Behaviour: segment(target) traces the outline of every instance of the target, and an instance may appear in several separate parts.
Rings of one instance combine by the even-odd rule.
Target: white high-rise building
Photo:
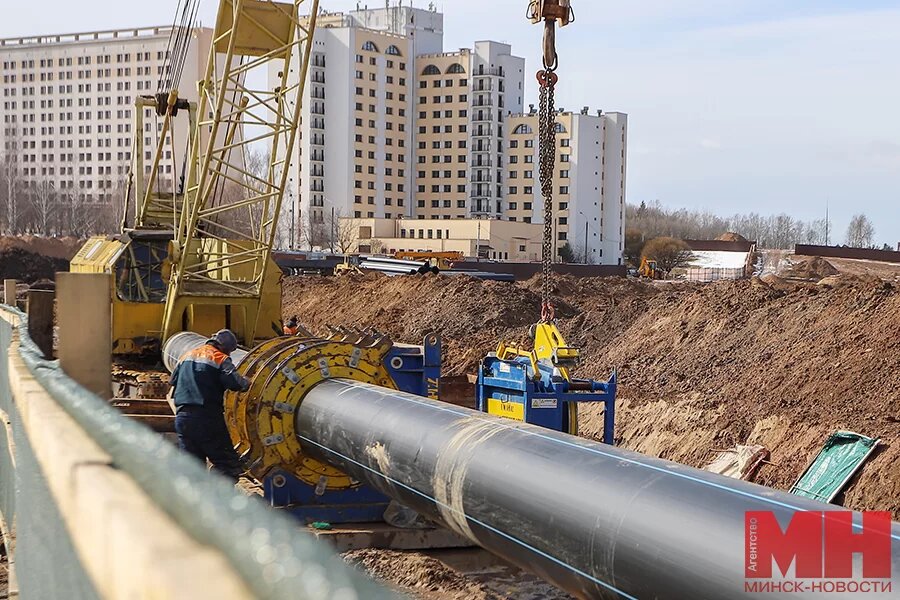
[[[2,79],[2,141],[3,165],[16,174],[16,185],[23,197],[39,187],[89,206],[108,204],[120,193],[130,165],[133,137],[143,137],[145,158],[149,160],[157,144],[154,128],[158,131],[161,123],[151,109],[145,109],[144,132],[133,131],[135,97],[156,94],[163,71],[170,40],[171,27],[149,27],[69,34],[0,39],[0,75]],[[204,76],[212,30],[198,29],[193,32],[183,71],[181,97],[197,101],[196,82]],[[159,176],[170,179],[181,170],[188,127],[179,127],[167,139]]]
[[[627,115],[618,112],[590,114],[586,107],[580,113],[560,112],[557,116],[557,148],[553,187],[554,197],[554,239],[558,250],[567,245],[572,252],[574,261],[608,265],[622,264],[624,241],[625,188],[627,152]],[[511,135],[508,154],[508,178],[505,191],[507,204],[505,215],[508,220],[544,223],[544,207],[539,180],[539,125],[537,112],[510,116]]]

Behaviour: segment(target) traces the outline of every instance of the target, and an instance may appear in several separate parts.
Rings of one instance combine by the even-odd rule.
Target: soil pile
[[[83,244],[83,240],[71,237],[48,238],[28,235],[29,236],[5,237],[0,237],[0,253],[16,247],[31,253],[53,258],[71,260]]]
[[[840,274],[839,270],[826,260],[820,257],[810,257],[795,262],[778,274],[784,278],[817,281],[827,277],[836,276]]]
[[[739,234],[732,232],[727,232],[715,238],[717,241],[734,242],[748,242],[748,240],[743,236]]]
[[[41,280],[53,280],[57,271],[69,271],[69,260],[65,258],[55,258],[33,253],[17,247],[0,248],[0,279],[16,279],[22,282],[31,283]]]
[[[662,284],[625,279],[560,277],[556,280],[555,293],[559,324],[569,344],[582,348],[582,366],[575,372],[582,377],[606,378],[617,368],[620,382],[617,435],[620,446],[701,468],[721,450],[739,443],[762,444],[772,451],[772,464],[762,467],[755,481],[783,489],[790,487],[833,431],[843,429],[882,439],[883,447],[871,458],[840,501],[851,508],[891,510],[900,519],[900,335],[900,291],[877,279],[847,278],[845,285],[829,286],[784,282],[775,287],[760,279],[709,284]],[[290,278],[285,284],[285,314],[297,314],[304,323],[318,330],[323,324],[375,327],[399,341],[414,342],[433,330],[443,334],[445,375],[473,373],[480,359],[501,341],[526,343],[529,325],[539,320],[539,280],[510,284],[437,276],[388,278],[374,273],[366,276],[324,279]],[[601,408],[581,406],[581,429],[584,436],[599,437],[602,427]]]

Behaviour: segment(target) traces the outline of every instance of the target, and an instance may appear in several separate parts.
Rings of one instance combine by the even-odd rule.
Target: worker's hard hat
[[[222,329],[212,336],[209,341],[215,343],[219,348],[221,350],[227,354],[230,354],[236,350],[238,346],[238,341],[234,333],[228,329]]]
[[[288,325],[292,326],[296,326],[298,324],[298,320],[296,316],[292,316],[290,319],[289,318]]]

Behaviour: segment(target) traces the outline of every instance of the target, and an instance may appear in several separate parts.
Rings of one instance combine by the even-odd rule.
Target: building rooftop
[[[111,41],[122,39],[143,37],[168,36],[172,28],[171,24],[164,26],[156,26],[109,30],[101,30],[75,33],[28,36],[23,36],[0,39],[0,47],[13,46],[45,45],[56,44],[65,44],[81,42],[104,41]]]

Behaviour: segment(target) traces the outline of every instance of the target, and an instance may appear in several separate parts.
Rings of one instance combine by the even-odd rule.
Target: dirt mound
[[[71,260],[83,244],[83,240],[71,237],[49,238],[34,236],[17,236],[15,237],[0,237],[0,252],[16,248],[24,250],[31,253],[53,258]]]
[[[820,257],[810,257],[794,262],[787,268],[778,273],[782,278],[816,281],[840,274],[839,270],[826,260]]]
[[[732,232],[727,232],[715,238],[717,242],[718,241],[733,242],[749,242],[746,238],[739,234]]]
[[[442,600],[492,600],[498,597],[482,586],[448,567],[436,559],[420,554],[377,549],[364,549],[347,552],[342,556],[349,563],[360,568],[372,577],[414,592],[430,592],[427,597],[435,598],[435,591]]]
[[[623,447],[701,467],[714,457],[715,451],[740,443],[760,443],[772,450],[772,464],[762,467],[756,481],[784,489],[791,486],[831,432],[842,428],[881,438],[884,445],[851,484],[843,502],[852,508],[890,510],[900,517],[900,337],[887,333],[900,328],[900,291],[876,279],[849,278],[839,287],[758,280],[658,286],[640,280],[561,277],[555,281],[561,328],[569,343],[583,349],[579,376],[605,378],[618,369],[620,408],[617,415],[617,438]],[[431,330],[443,334],[445,375],[473,374],[481,358],[501,341],[527,343],[528,326],[538,320],[540,309],[539,281],[510,284],[434,276],[387,278],[376,274],[361,277],[321,279],[288,278],[285,287],[285,310],[316,330],[326,323],[374,327],[390,334],[397,341],[414,342]],[[582,435],[598,438],[602,425],[599,407],[582,407]]]
[[[15,279],[27,283],[35,282],[39,280],[54,279],[56,272],[69,270],[69,260],[64,258],[55,258],[33,253],[17,247],[0,249],[0,279]]]

